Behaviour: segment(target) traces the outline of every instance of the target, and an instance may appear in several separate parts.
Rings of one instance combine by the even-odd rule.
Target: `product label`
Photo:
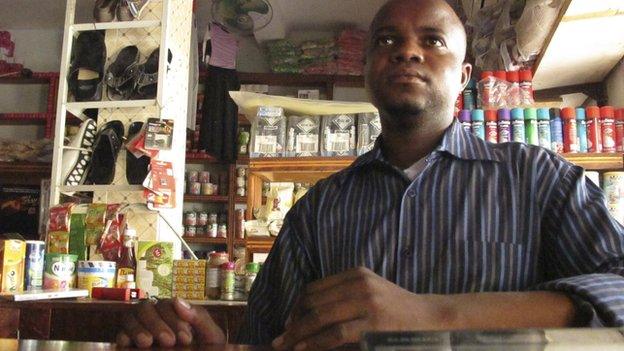
[[[255,141],[255,152],[263,154],[273,154],[277,152],[277,136],[263,136],[257,135]]]
[[[206,286],[209,288],[218,288],[220,287],[219,283],[220,277],[220,269],[218,268],[208,268],[207,273],[206,282]]]
[[[117,273],[117,287],[121,288],[122,287],[126,287],[123,285],[127,282],[134,282],[135,280],[135,270],[131,268],[127,267],[119,268],[119,269]]]
[[[318,139],[319,139],[317,134],[300,134],[296,136],[296,144],[295,149],[296,153],[309,153],[318,152]]]
[[[349,144],[350,140],[350,136],[348,132],[346,133],[331,133],[327,135],[327,151],[332,152],[348,152],[350,149]]]

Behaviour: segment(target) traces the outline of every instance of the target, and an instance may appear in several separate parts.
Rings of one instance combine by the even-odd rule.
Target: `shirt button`
[[[415,191],[413,190],[409,190],[408,192],[408,196],[413,197],[417,196],[416,195]]]
[[[408,258],[410,258],[412,255],[411,250],[407,248],[406,248],[404,249],[403,249],[401,253],[403,257]]]

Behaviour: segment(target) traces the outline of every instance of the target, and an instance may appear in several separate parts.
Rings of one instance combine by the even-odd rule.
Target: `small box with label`
[[[356,115],[352,114],[339,114],[337,115],[331,115],[323,116],[322,123],[321,156],[329,157],[338,156],[354,156],[356,149],[356,129],[355,125]]]
[[[173,265],[173,296],[180,297],[186,299],[191,299],[196,300],[205,298],[206,284],[206,274],[207,260],[174,260]]]
[[[287,157],[306,157],[319,156],[320,147],[319,146],[320,137],[319,133],[320,129],[320,116],[288,116],[288,128],[286,154]]]
[[[0,278],[1,282],[1,286],[0,291],[4,293],[15,293],[23,291],[24,279],[24,264],[26,245],[23,240],[0,240],[0,256],[1,274]]]
[[[160,241],[138,241],[137,264],[137,287],[146,292],[150,297],[167,298],[172,298],[173,260],[173,243]]]
[[[251,147],[250,157],[283,157],[285,153],[286,133],[286,119],[282,107],[259,106],[256,117],[252,124]]]

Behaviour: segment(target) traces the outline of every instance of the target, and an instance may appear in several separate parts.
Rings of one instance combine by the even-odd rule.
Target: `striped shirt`
[[[373,150],[361,156],[349,167],[318,183],[288,213],[281,231],[262,270],[256,280],[248,302],[248,314],[240,335],[242,342],[265,344],[283,332],[285,321],[299,293],[307,283],[359,266],[364,266],[413,293],[449,294],[479,292],[544,290],[566,292],[583,308],[588,309],[607,326],[624,326],[624,228],[608,213],[602,191],[584,177],[582,168],[543,148],[519,143],[490,144],[464,131],[456,121],[446,131],[439,146],[427,157],[425,169],[411,182],[403,171],[391,165],[384,157],[379,142]]]

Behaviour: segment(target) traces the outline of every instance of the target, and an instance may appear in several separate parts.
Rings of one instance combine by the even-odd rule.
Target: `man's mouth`
[[[388,76],[388,81],[391,83],[400,83],[407,84],[422,83],[426,83],[427,79],[423,75],[418,72],[404,71],[400,72],[393,73]]]

